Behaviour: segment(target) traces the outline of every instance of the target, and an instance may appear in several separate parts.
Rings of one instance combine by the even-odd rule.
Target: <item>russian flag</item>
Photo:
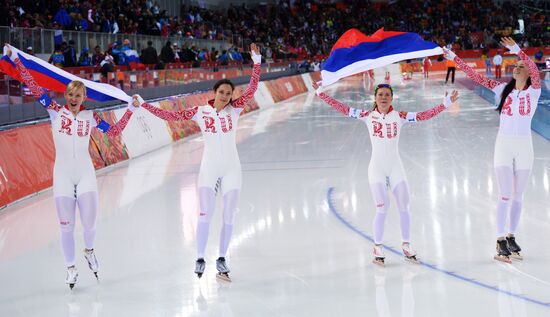
[[[137,52],[137,51],[130,49],[124,51],[125,55],[127,56],[127,60],[129,65],[131,69],[137,69],[140,63],[139,56]]]
[[[400,32],[386,31],[382,28],[377,31],[371,36],[367,36],[356,29],[351,29],[345,32],[338,40],[333,47],[330,56],[324,64],[321,72],[322,80],[321,86],[327,86],[345,77],[372,69],[385,66],[400,61],[411,59],[443,54],[442,49],[436,44],[428,41],[424,41],[418,34],[410,32]]]
[[[86,94],[88,99],[99,101],[107,101],[120,100],[129,102],[133,99],[121,90],[111,85],[107,84],[99,83],[81,78],[76,76],[50,64],[43,60],[37,57],[29,55],[8,44],[4,48],[4,54],[0,62],[0,71],[21,82],[23,82],[13,62],[6,54],[7,48],[11,49],[12,54],[17,54],[22,63],[27,69],[39,86],[46,89],[64,93],[68,84],[74,80],[78,80],[84,83],[86,87]]]

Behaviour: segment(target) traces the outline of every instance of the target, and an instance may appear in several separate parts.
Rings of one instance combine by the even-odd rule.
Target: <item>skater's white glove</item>
[[[458,91],[454,90],[453,89],[452,93],[446,92],[444,99],[443,104],[445,108],[448,108],[454,103],[458,100]]]
[[[511,46],[506,46],[506,47],[510,52],[511,53],[515,55],[519,54],[519,53],[521,49],[518,44],[515,44]]]
[[[139,109],[138,108],[142,106],[144,102],[143,98],[139,95],[133,95],[132,97],[132,101],[128,102],[128,109],[132,112],[134,112]]]
[[[3,54],[4,56],[8,56],[8,59],[9,57],[11,61],[15,61],[15,60],[18,56],[16,52],[10,49],[10,48],[7,43],[3,48]]]
[[[262,58],[261,59],[261,54],[257,54],[253,51],[251,51],[251,57],[253,61],[254,64],[261,64]]]
[[[442,47],[442,49],[444,53],[444,57],[448,60],[454,60],[454,59],[456,56],[456,54],[452,51],[446,48]]]
[[[322,92],[322,88],[321,84],[322,82],[320,81],[318,82],[313,82],[312,87],[314,90],[317,96]]]

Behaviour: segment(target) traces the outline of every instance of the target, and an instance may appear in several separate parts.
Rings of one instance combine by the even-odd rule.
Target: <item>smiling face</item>
[[[233,89],[231,85],[227,84],[221,84],[217,89],[215,92],[215,96],[214,101],[215,106],[224,106],[228,104],[231,100],[233,92]]]
[[[393,99],[393,94],[391,89],[389,88],[378,88],[376,91],[375,97],[375,101],[379,111],[385,113],[387,113],[392,103]]]
[[[64,95],[66,103],[69,107],[70,111],[75,114],[79,112],[80,107],[86,98],[85,87],[83,83],[79,81],[72,81],[67,87],[67,89]]]

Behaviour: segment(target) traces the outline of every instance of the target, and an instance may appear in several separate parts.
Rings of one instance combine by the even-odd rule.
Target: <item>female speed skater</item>
[[[199,209],[199,216],[196,233],[197,243],[197,257],[195,271],[199,278],[203,275],[206,262],[204,257],[209,231],[210,222],[215,210],[215,199],[217,184],[221,185],[224,203],[223,210],[223,223],[220,237],[219,254],[216,265],[218,271],[217,278],[226,281],[231,281],[229,275],[230,271],[225,259],[232,233],[235,215],[241,189],[242,177],[241,167],[235,139],[239,116],[249,100],[253,97],[258,85],[261,69],[261,56],[258,48],[255,44],[251,44],[251,56],[254,64],[251,78],[248,86],[240,98],[233,100],[234,85],[230,80],[224,79],[217,82],[213,88],[216,97],[205,105],[175,112],[167,111],[143,102],[142,107],[161,119],[173,121],[188,120],[193,120],[198,123],[204,138],[205,145],[198,178]]]
[[[444,49],[446,58],[453,61],[473,80],[494,92],[499,103],[497,109],[499,113],[500,121],[495,147],[494,158],[494,167],[499,190],[496,212],[497,229],[496,233],[497,239],[495,260],[511,263],[511,258],[522,260],[521,249],[515,239],[517,229],[522,211],[523,196],[529,180],[533,164],[534,156],[531,132],[531,122],[536,109],[541,92],[541,83],[538,69],[536,65],[520,48],[511,37],[502,37],[501,44],[520,58],[514,66],[513,77],[508,83],[502,83],[481,75],[471,68],[452,51]],[[510,216],[508,233],[506,233],[505,227],[508,212]]]
[[[409,200],[409,189],[403,165],[401,161],[398,149],[398,142],[402,127],[406,124],[430,119],[443,111],[458,99],[458,91],[453,91],[451,95],[445,94],[444,103],[422,112],[398,112],[392,107],[393,95],[393,88],[387,84],[379,84],[374,91],[375,99],[373,107],[369,110],[352,108],[319,91],[319,87],[315,82],[313,86],[319,97],[332,107],[346,116],[361,120],[367,125],[372,147],[371,159],[368,168],[368,178],[372,195],[375,203],[376,212],[373,223],[374,241],[374,264],[385,265],[385,257],[382,246],[386,214],[389,206],[388,186],[392,191],[396,200],[400,218],[402,242],[402,250],[406,260],[417,263],[417,255],[410,245],[410,223]]]
[[[128,103],[128,109],[121,119],[116,124],[112,125],[101,119],[96,112],[86,109],[83,105],[86,95],[86,87],[82,81],[73,81],[68,84],[64,95],[66,103],[63,107],[48,96],[45,89],[39,86],[20,60],[17,54],[8,49],[6,54],[16,66],[21,77],[32,93],[48,112],[50,118],[56,154],[53,175],[53,189],[56,207],[61,229],[61,244],[67,270],[66,282],[72,290],[77,281],[78,274],[75,264],[75,249],[74,234],[77,205],[79,210],[85,244],[84,255],[89,267],[98,279],[99,262],[94,251],[94,246],[96,235],[96,222],[98,211],[98,191],[95,170],[89,152],[91,129],[96,128],[100,131],[110,136],[116,136],[121,134],[139,103],[135,95],[132,103]]]

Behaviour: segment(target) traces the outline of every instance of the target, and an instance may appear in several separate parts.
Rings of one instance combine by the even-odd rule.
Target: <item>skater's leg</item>
[[[517,170],[514,174],[514,193],[510,213],[510,226],[509,235],[515,235],[519,222],[522,210],[522,205],[524,193],[527,186],[529,178],[530,178],[531,170]]]
[[[235,215],[239,198],[240,190],[234,189],[224,194],[223,223],[220,238],[220,242],[219,257],[225,257],[226,255],[231,238],[233,230]]]
[[[94,245],[96,233],[96,222],[98,210],[98,195],[96,191],[91,191],[79,195],[77,199],[81,221],[84,231],[83,233],[85,245],[85,251],[84,255],[88,263],[89,268],[93,271],[96,276],[99,269],[99,264],[94,251]]]
[[[81,222],[83,227],[83,233],[86,250],[94,250],[94,245],[96,233],[96,222],[98,210],[98,196],[97,192],[88,192],[82,194],[78,196],[77,201],[79,209]]]
[[[381,183],[371,183],[370,186],[371,191],[376,208],[376,211],[373,223],[374,240],[375,244],[382,244],[384,232],[384,227],[386,215],[389,208],[389,199],[386,185]]]
[[[196,236],[197,240],[197,258],[204,258],[204,254],[208,238],[210,221],[215,211],[215,193],[213,188],[207,187],[201,187],[198,189],[199,193],[199,208],[200,208],[198,220]]]
[[[55,200],[58,218],[60,223],[61,235],[61,245],[65,260],[65,263],[67,267],[75,266],[75,247],[74,238],[75,218],[76,200],[72,197],[56,197]]]
[[[496,177],[499,193],[497,205],[497,213],[496,217],[497,227],[497,232],[496,234],[498,239],[503,240],[505,236],[505,225],[507,216],[507,212],[510,205],[510,201],[512,197],[513,189],[513,185],[514,179],[512,168],[508,166],[499,166],[495,168]]]
[[[402,242],[410,242],[410,221],[409,202],[410,204],[408,183],[406,181],[402,181],[394,187],[393,192],[395,198],[398,211],[399,211]]]

